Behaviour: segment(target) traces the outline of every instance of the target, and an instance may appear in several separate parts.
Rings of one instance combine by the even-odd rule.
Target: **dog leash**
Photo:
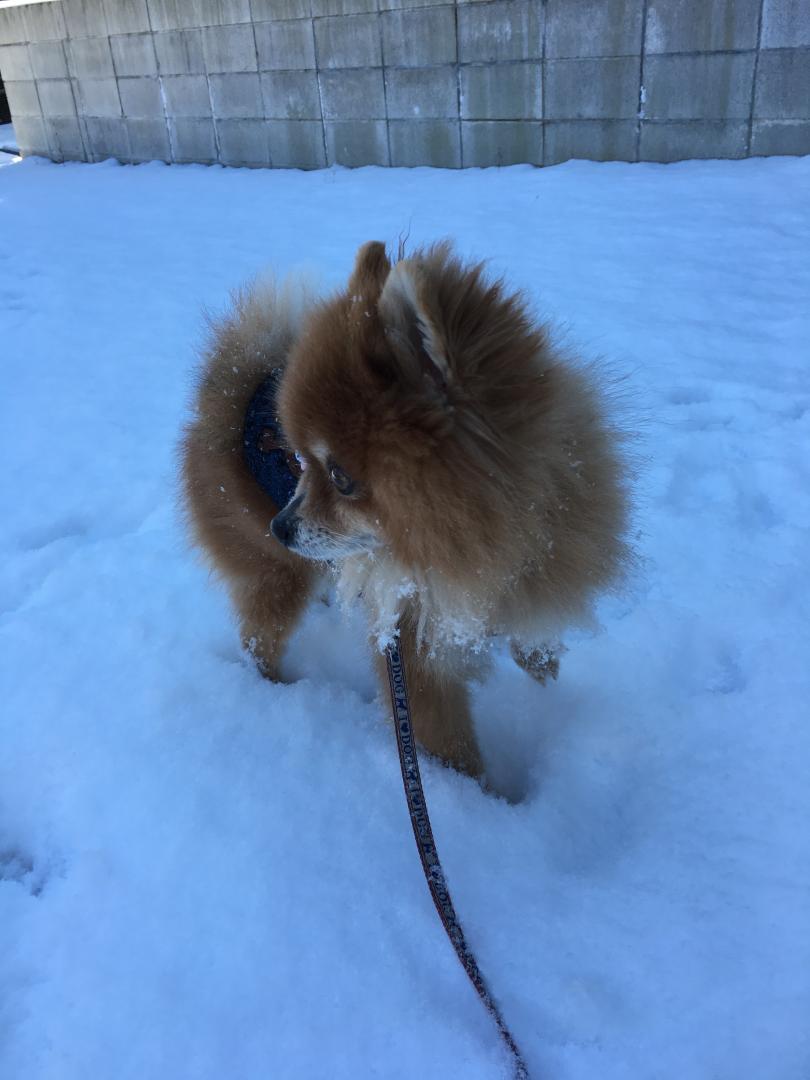
[[[490,992],[466,939],[454,908],[435,844],[422,785],[412,726],[404,666],[398,644],[393,642],[386,646],[386,658],[393,715],[403,784],[415,838],[425,877],[434,903],[446,933],[473,986],[496,1024],[513,1060],[513,1075],[516,1080],[529,1080],[528,1069],[513,1037],[497,1005]]]
[[[412,728],[404,667],[397,643],[390,643],[386,650],[387,669],[402,778],[415,838],[427,884],[446,933],[473,986],[495,1022],[513,1060],[514,1080],[529,1080],[528,1070],[512,1035],[485,982],[456,915],[435,845],[423,790]],[[284,506],[293,495],[299,472],[286,448],[276,410],[276,395],[281,369],[276,367],[257,388],[247,409],[243,441],[245,461],[253,477],[278,506]]]

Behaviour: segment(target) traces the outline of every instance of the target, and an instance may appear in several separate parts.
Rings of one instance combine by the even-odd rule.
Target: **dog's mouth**
[[[298,513],[303,497],[299,496],[292,499],[287,505],[271,522],[271,531],[274,537],[289,550],[305,558],[317,561],[333,561],[378,548],[381,542],[377,536],[370,532],[362,532],[351,534],[339,534],[322,525],[315,524]]]

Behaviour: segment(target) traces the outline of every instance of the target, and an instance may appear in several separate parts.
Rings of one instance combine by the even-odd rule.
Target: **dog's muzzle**
[[[303,500],[302,495],[294,498],[272,519],[270,527],[273,536],[288,549],[294,543],[300,521],[297,511]]]

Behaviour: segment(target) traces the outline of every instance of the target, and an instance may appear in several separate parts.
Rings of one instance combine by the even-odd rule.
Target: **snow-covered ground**
[[[605,356],[626,380],[639,429],[638,574],[625,596],[604,601],[599,633],[571,635],[559,682],[544,691],[504,658],[474,700],[491,778],[511,803],[432,763],[423,767],[437,840],[468,937],[539,1080],[805,1080],[810,1074],[810,571],[810,158],[666,165],[570,164],[545,170],[253,172],[189,166],[53,165],[32,160],[0,168],[0,709],[0,1075],[5,1080],[262,1080],[276,1078],[500,1077],[509,1066],[496,1033],[444,937],[423,881],[401,790],[392,733],[375,689],[360,620],[318,605],[296,637],[288,661],[290,685],[267,685],[241,656],[225,597],[187,550],[175,507],[175,442],[186,408],[202,305],[220,306],[229,288],[268,264],[281,272],[304,261],[320,268],[327,285],[342,281],[362,240],[453,236],[464,254],[490,257],[587,356]]]

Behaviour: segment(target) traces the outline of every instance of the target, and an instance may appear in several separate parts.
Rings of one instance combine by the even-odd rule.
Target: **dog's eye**
[[[329,476],[332,483],[339,492],[343,495],[351,495],[355,487],[354,481],[350,478],[346,472],[336,465],[332,464],[329,470]]]

